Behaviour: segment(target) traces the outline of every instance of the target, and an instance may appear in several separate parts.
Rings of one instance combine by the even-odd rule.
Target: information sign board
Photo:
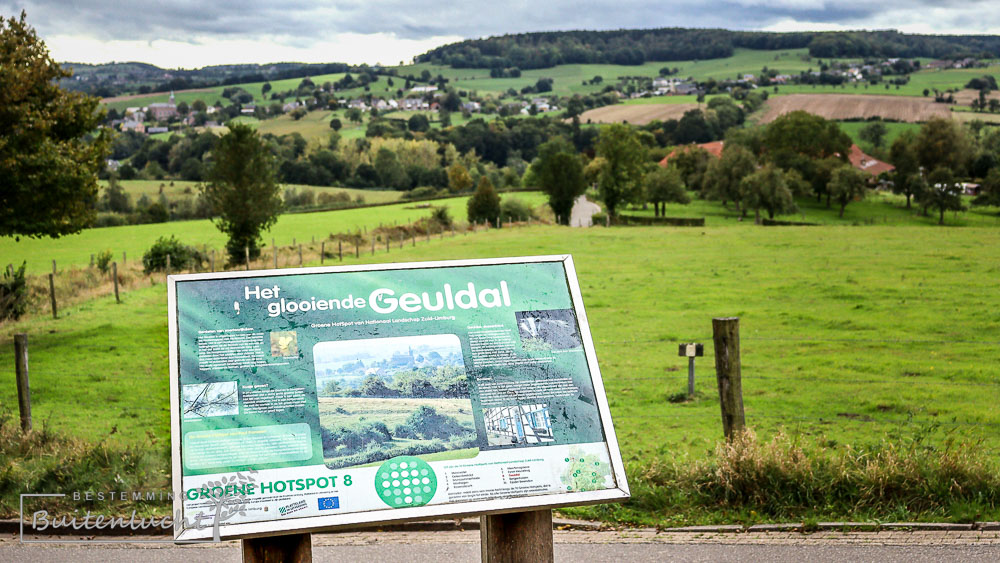
[[[233,272],[169,276],[168,291],[175,538],[243,537],[405,520],[505,512],[626,500],[629,492],[571,256],[538,257]]]

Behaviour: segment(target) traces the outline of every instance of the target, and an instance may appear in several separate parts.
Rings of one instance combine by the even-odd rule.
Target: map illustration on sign
[[[213,529],[194,523],[211,521],[222,537],[335,527],[422,517],[444,517],[626,500],[629,493],[571,257],[554,256],[523,258],[181,275],[169,277],[173,475],[175,481],[176,539],[212,538]],[[220,506],[239,505],[220,518]]]

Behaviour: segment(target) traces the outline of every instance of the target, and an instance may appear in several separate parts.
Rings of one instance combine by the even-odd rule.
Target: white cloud
[[[343,33],[325,36],[321,40],[302,42],[288,38],[284,41],[272,39],[241,39],[226,37],[202,37],[188,41],[177,41],[160,39],[147,41],[129,40],[103,40],[87,37],[60,35],[44,38],[53,58],[60,61],[92,63],[139,61],[170,68],[198,68],[209,65],[291,61],[298,62],[339,62],[395,65],[401,61],[408,62],[415,56],[435,47],[462,39],[456,36],[433,37],[419,40],[402,39],[386,33],[366,34]]]

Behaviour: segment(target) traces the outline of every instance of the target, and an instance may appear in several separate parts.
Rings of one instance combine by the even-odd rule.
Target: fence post
[[[21,427],[24,432],[32,430],[32,424],[30,408],[30,393],[28,373],[28,346],[27,333],[14,334],[16,383],[17,388]]]
[[[375,254],[375,241],[374,232],[371,241],[371,255],[374,256]]]
[[[96,255],[92,254],[90,256],[90,263],[89,267],[92,268],[95,266],[95,256]]]
[[[119,295],[119,288],[117,272],[117,263],[113,261],[112,265],[112,269],[114,289],[115,298],[117,303],[121,303]]]
[[[486,563],[504,563],[526,561],[545,563],[551,563],[554,559],[552,523],[552,513],[550,509],[495,515],[480,516],[481,546],[481,562]]]
[[[276,239],[272,238],[273,258],[273,268],[276,269],[278,268],[278,254],[275,240]]]
[[[338,240],[338,255],[339,261],[343,262],[342,242],[342,240]]]
[[[390,245],[391,233],[387,232],[386,235],[386,252],[389,253],[390,249]]]
[[[50,295],[50,299],[52,311],[53,319],[57,318],[57,306],[55,293],[54,282],[54,275],[50,273],[48,276],[49,280]]]
[[[250,262],[249,247],[245,245],[245,269],[248,270],[250,269]]]
[[[243,563],[269,563],[274,562],[307,563],[312,561],[312,553],[311,534],[305,533],[242,539],[241,543],[242,559]]]
[[[412,246],[415,247],[416,247],[416,231],[415,228],[412,234]]]
[[[303,264],[303,257],[302,246],[300,243],[298,246],[299,262],[299,263],[300,268]]]
[[[126,251],[123,251],[123,266],[127,264],[127,255]]]
[[[57,273],[57,267],[56,260],[53,259],[52,262],[52,273],[55,274]]]
[[[321,261],[321,265],[324,263],[325,259],[325,241],[322,241],[321,244],[321,257],[320,255]]]
[[[215,249],[213,249],[211,253],[211,258],[210,263],[212,273],[213,272],[215,272]]]
[[[170,275],[172,270],[171,265],[171,255],[168,253],[166,256],[166,275]]]
[[[739,318],[735,317],[713,318],[713,338],[715,350],[715,360],[724,434],[728,441],[743,430],[745,426],[745,419],[741,383],[741,367],[739,329]]]
[[[355,257],[358,258],[359,258],[360,252],[360,241],[359,241],[355,243]]]

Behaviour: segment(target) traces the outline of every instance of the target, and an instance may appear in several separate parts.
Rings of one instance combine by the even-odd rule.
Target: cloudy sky
[[[712,2],[701,0],[545,0],[486,1],[476,0],[245,0],[236,3],[230,0],[0,0],[0,13],[8,17],[24,11],[57,60],[78,62],[143,61],[166,67],[190,68],[213,64],[287,61],[397,64],[433,47],[458,40],[527,31],[669,27],[714,27],[782,31],[803,30],[888,29],[920,33],[1000,34],[1000,14],[993,1],[919,0],[727,0]]]

